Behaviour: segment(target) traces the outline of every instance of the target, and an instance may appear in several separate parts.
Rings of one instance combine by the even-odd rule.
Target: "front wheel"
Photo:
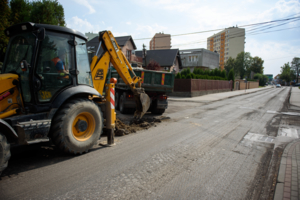
[[[102,114],[97,105],[93,102],[87,99],[73,99],[62,106],[52,121],[51,138],[56,146],[61,150],[67,153],[76,154],[81,154],[88,151],[95,144],[99,138],[103,127],[103,119]]]
[[[10,149],[10,145],[7,141],[6,137],[1,132],[0,135],[0,176],[2,172],[8,165],[8,160],[9,160],[11,156]]]

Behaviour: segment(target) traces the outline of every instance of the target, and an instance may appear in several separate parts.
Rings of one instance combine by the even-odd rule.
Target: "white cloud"
[[[273,74],[274,76],[280,73],[280,68],[284,63],[291,62],[293,57],[295,57],[300,54],[300,49],[286,42],[282,42],[268,41],[260,42],[254,39],[248,39],[245,50],[246,52],[250,52],[252,57],[256,56],[260,57],[265,61],[264,64],[264,73],[269,74]],[[297,41],[293,41],[295,42],[299,42],[299,40]]]
[[[101,29],[99,25],[93,25],[86,20],[88,19],[84,19],[84,20],[76,16],[68,20],[67,21],[67,27],[74,29],[83,33],[91,32],[98,33]]]
[[[92,14],[96,12],[92,5],[87,1],[89,0],[74,0],[75,2],[88,8],[89,10],[89,14]]]
[[[113,32],[113,34],[115,37],[122,36],[126,36],[131,35],[129,33],[125,32]]]
[[[128,25],[131,25],[131,22],[129,21],[125,23]]]
[[[167,32],[168,28],[164,26],[161,26],[155,23],[156,24],[150,25],[137,25],[137,26],[136,30],[140,32],[138,33],[146,33],[143,35],[147,35],[151,37],[155,35],[155,33],[162,32],[166,33],[167,35]]]

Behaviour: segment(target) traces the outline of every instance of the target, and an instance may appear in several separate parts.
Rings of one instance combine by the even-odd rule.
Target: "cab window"
[[[86,44],[86,41],[82,39],[75,37],[76,38],[75,41],[77,42],[76,49],[76,54],[77,70],[79,71],[78,78],[78,84],[83,84],[93,86],[92,81],[92,80],[88,55]]]
[[[6,53],[6,57],[4,63],[2,73],[12,73],[19,74],[21,83],[22,95],[24,102],[31,102],[30,84],[29,82],[31,67],[30,68],[33,52],[33,50],[35,46],[35,42],[36,38],[35,37],[31,32],[27,32],[27,33],[18,34],[18,35],[12,37],[10,40],[8,52]],[[29,68],[25,71],[22,71],[20,64],[21,60],[27,60],[25,61],[29,64]]]
[[[55,94],[59,90],[72,84],[72,78],[70,73],[69,75],[69,70],[74,69],[74,59],[72,55],[72,48],[68,41],[73,40],[73,36],[51,32],[47,31],[45,38],[42,42],[38,56],[37,62],[36,75],[41,81],[41,87],[39,91],[37,91],[38,100],[41,102],[45,102],[49,101]]]

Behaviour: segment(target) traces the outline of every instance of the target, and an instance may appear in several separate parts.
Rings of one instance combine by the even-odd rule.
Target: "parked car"
[[[299,87],[300,85],[300,83],[296,83],[296,84],[292,86],[296,87]]]
[[[276,84],[276,88],[281,88],[281,85],[280,84]]]

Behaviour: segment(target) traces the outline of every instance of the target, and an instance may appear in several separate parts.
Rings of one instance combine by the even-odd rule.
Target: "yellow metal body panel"
[[[91,67],[91,71],[93,79],[93,84],[95,89],[101,94],[103,94],[104,86],[105,86],[105,82],[109,66],[110,60],[110,56],[108,52],[106,52],[98,62],[97,64],[98,57],[95,55],[92,60]]]
[[[6,112],[0,114],[0,119],[1,119],[11,116],[15,114],[17,114],[17,108],[10,110]]]
[[[0,74],[0,83],[1,85],[0,90],[0,94],[2,94],[2,93],[7,91],[12,88],[16,86],[12,84],[13,80],[18,80],[18,75],[14,74],[7,73],[9,74]]]
[[[13,90],[13,93],[4,98],[0,101],[0,118],[2,119],[10,116],[16,114],[16,108],[24,107],[23,106],[23,104],[19,89],[18,88],[17,86],[13,84],[13,80],[18,80],[18,75],[14,74],[8,74],[0,74],[0,83],[1,87],[0,90],[0,95],[4,95],[5,94],[11,90]]]
[[[131,65],[129,63],[117,43],[114,37],[110,31],[106,31],[103,36],[103,40],[105,44],[101,44],[103,45],[107,48],[110,55],[111,56],[110,61],[121,77],[126,84],[129,85],[134,88],[135,83],[136,83],[140,80],[136,77],[137,78],[131,78],[129,71],[130,69],[132,71]]]
[[[102,36],[103,43],[101,44],[103,49],[107,49],[104,55],[100,58],[96,55],[93,57],[92,62],[90,66],[92,74],[93,79],[94,87],[100,94],[103,94],[103,89],[104,89],[107,72],[109,67],[109,63],[111,62],[118,73],[121,77],[123,81],[133,89],[135,88],[136,83],[138,83],[138,87],[142,86],[141,85],[141,78],[136,76],[132,78],[130,74],[129,70],[133,72],[133,69],[121,50],[113,35],[110,31],[106,31]]]

